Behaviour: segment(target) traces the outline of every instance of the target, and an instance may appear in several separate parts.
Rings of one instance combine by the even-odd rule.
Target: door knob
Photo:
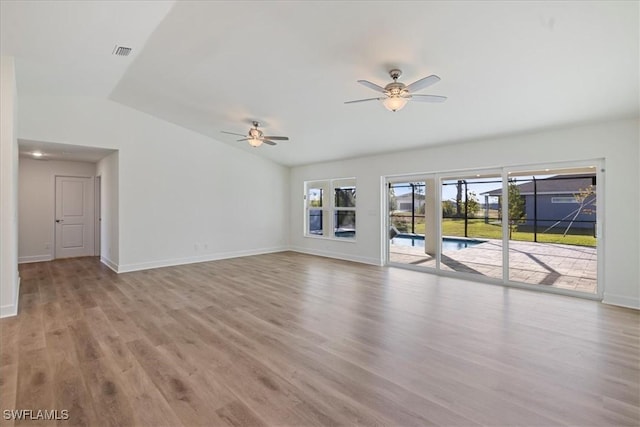
[[[58,219],[56,219],[56,223],[60,223],[65,221],[64,220]]]

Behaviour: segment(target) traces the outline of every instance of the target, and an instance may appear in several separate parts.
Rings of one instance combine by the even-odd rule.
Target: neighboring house
[[[551,227],[557,230],[564,230],[569,227],[574,228],[594,230],[596,221],[596,179],[595,174],[581,174],[579,175],[559,175],[525,182],[516,184],[525,203],[526,220],[522,225],[526,227],[532,227],[537,223],[538,231],[544,231]],[[483,193],[487,202],[490,196],[501,198],[502,188]],[[588,194],[584,192],[590,188],[594,191]],[[580,198],[581,194],[587,197]],[[538,198],[534,202],[534,197]]]
[[[414,194],[414,199],[412,202],[412,192],[407,193],[396,196],[397,207],[396,211],[407,212],[411,212],[412,210],[413,203],[415,203],[415,211],[420,211],[424,207],[425,201],[425,194]]]

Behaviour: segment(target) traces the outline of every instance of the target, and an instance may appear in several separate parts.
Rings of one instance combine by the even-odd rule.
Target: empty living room
[[[640,0],[553,1],[384,1],[0,0],[0,426],[127,426],[636,426],[640,423]]]

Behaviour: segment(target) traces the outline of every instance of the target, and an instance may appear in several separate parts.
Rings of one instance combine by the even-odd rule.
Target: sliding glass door
[[[509,281],[582,292],[597,294],[597,181],[595,165],[586,167],[550,168],[513,171],[508,174],[509,210]]]
[[[503,265],[502,248],[503,238],[502,215],[500,202],[502,191],[502,177],[500,172],[483,172],[470,174],[460,174],[441,178],[441,202],[442,208],[441,231],[441,249],[440,268],[445,271],[453,271],[480,275],[497,279],[503,279]]]
[[[597,220],[603,207],[598,203],[603,187],[598,185],[599,161],[551,165],[432,174],[390,179],[386,181],[387,231],[387,260],[389,264],[431,269],[448,274],[482,277],[489,281],[529,286],[561,292],[601,295],[603,291],[598,288],[598,243],[602,237]]]

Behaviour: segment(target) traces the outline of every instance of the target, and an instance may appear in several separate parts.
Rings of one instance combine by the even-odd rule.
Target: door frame
[[[382,237],[383,235],[382,255],[383,265],[386,265],[420,271],[433,272],[439,271],[441,247],[437,244],[435,257],[436,263],[436,267],[419,266],[411,264],[404,264],[390,261],[390,245],[389,232],[390,228],[389,213],[389,184],[403,182],[416,182],[432,180],[436,183],[438,182],[438,175],[434,173],[412,173],[414,174],[399,175],[383,176],[381,180],[382,193],[381,200],[383,201],[382,205]],[[437,208],[441,205],[439,191],[434,191],[435,200],[434,204],[435,210],[430,212],[434,217],[437,229],[437,234],[441,235],[439,220],[440,209]],[[425,209],[425,217],[429,212]]]
[[[101,175],[96,175],[94,181],[94,256],[101,256],[101,219],[102,215],[101,210]]]

